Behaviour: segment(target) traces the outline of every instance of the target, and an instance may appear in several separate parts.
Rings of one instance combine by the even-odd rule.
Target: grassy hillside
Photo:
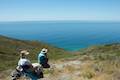
[[[112,44],[108,44],[104,45],[94,46],[84,49],[80,51],[81,55],[82,55],[82,54],[90,57],[94,59],[95,60],[115,60],[120,59],[120,43],[114,43]]]
[[[81,67],[81,76],[85,78],[83,80],[86,78],[86,79],[91,80],[120,80],[120,74],[119,76],[120,72],[120,43],[112,43],[114,44],[110,44],[95,46],[93,46],[80,51],[80,59],[83,63],[83,65]]]
[[[31,59],[33,63],[34,62],[37,60],[37,56],[41,49],[44,48],[48,48],[49,52],[49,54],[48,55],[51,60],[55,60],[58,59],[72,56],[72,54],[67,54],[69,53],[63,50],[64,49],[59,48],[46,44],[42,42],[34,41],[28,41],[15,39],[3,36],[0,36],[0,71],[1,71],[13,68],[17,65],[17,61],[19,60],[19,54],[18,54],[20,49],[26,49],[30,51],[30,56],[29,54],[30,61]]]
[[[46,70],[44,73],[45,77],[46,78],[42,80],[120,80],[120,54],[119,56],[120,52],[120,45],[119,43],[115,43],[113,44],[101,45],[97,46],[93,46],[77,52],[78,53],[77,56],[70,59],[64,59],[56,61],[53,63],[52,61],[52,65],[54,65],[52,69]]]
[[[55,47],[44,43],[43,42],[33,41],[27,41],[14,39],[2,36],[0,36],[0,71],[7,70],[14,68],[17,64],[18,58],[19,60],[19,54],[18,56],[19,49],[26,49],[30,51],[29,59],[33,61],[31,62],[35,62],[37,60],[37,56],[40,50],[44,47],[49,49],[49,53],[48,55],[51,61],[50,61],[52,68],[47,70],[46,69],[44,73],[45,77],[45,80],[120,80],[120,43],[116,43],[103,45],[93,46],[83,49],[77,52],[72,52],[75,54],[70,54],[71,52],[68,52],[60,48]],[[1,73],[0,75],[0,79],[4,80],[7,80],[10,78],[8,77],[10,72],[11,71],[6,71]],[[4,75],[5,73],[7,75],[5,76]],[[8,78],[6,79],[6,76],[7,76]]]

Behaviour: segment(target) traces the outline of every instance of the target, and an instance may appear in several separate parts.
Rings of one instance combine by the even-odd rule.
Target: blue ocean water
[[[72,21],[32,21],[28,22],[0,22],[0,35],[3,35],[19,39],[30,40],[37,40],[45,42],[50,44],[53,45],[63,48],[67,50],[79,50],[79,49],[88,47],[93,45],[104,44],[109,43],[120,42],[120,22],[90,22]]]

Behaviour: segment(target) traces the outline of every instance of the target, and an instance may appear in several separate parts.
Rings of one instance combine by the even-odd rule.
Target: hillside
[[[111,43],[113,44],[108,44],[102,45],[92,46],[82,50],[80,50],[80,61],[84,62],[83,63],[83,65],[81,67],[80,73],[83,78],[82,80],[87,80],[85,79],[90,80],[120,80],[120,74],[119,76],[120,72],[120,43]]]
[[[94,46],[92,46],[88,48],[81,50],[80,49],[80,53],[81,55],[85,55],[90,57],[94,59],[95,60],[113,60],[120,59],[120,43],[111,43],[113,44],[109,44]]]
[[[36,57],[40,50],[44,47],[48,48],[49,50],[49,55],[51,68],[49,69],[44,70],[44,72],[45,78],[41,79],[42,80],[120,80],[120,43],[107,44],[103,45],[92,46],[81,50],[76,52],[72,52],[73,54],[70,52],[68,52],[60,48],[55,47],[41,42],[35,41],[31,41],[19,40],[6,37],[2,36],[0,36],[0,70],[2,71],[0,74],[0,80],[10,80],[9,76],[11,69],[13,69],[17,63],[17,62],[19,58],[19,54],[18,56],[19,49],[27,49],[31,52],[30,53],[29,57],[32,62],[36,62]],[[3,75],[6,74],[5,76]],[[23,80],[22,78],[21,80]]]
[[[48,48],[49,52],[48,57],[49,55],[50,60],[54,60],[59,59],[65,57],[69,57],[73,54],[68,54],[68,52],[63,50],[64,49],[59,48],[46,44],[42,42],[36,41],[28,41],[15,39],[3,36],[0,35],[0,71],[2,71],[13,68],[17,65],[17,61],[19,60],[19,54],[18,54],[20,49],[25,49],[29,50],[30,54],[29,57],[31,61],[32,59],[32,62],[36,62],[38,53],[39,53],[42,48]]]
[[[51,64],[53,67],[52,69],[48,70],[44,73],[46,73],[45,76],[47,76],[43,79],[41,80],[120,80],[120,74],[119,76],[120,72],[120,43],[114,43],[112,44],[100,45],[88,47],[88,48],[81,50],[77,52],[79,54],[75,57],[70,59],[66,59],[60,60],[56,62],[54,62]]]

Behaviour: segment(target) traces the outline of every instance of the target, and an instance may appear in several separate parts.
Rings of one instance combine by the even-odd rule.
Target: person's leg
[[[34,76],[32,76],[31,79],[33,80],[37,80],[38,78]]]
[[[37,80],[36,76],[32,73],[30,72],[26,72],[28,73],[25,73],[27,77],[31,78],[29,79],[32,80]]]

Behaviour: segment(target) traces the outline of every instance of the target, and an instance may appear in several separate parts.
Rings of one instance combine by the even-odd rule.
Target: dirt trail
[[[75,80],[73,79],[80,80],[77,78],[80,78],[80,65],[82,65],[81,61],[77,60],[73,60],[69,61],[66,61],[53,63],[53,65],[51,62],[52,68],[47,71],[51,72],[52,73],[46,74],[45,73],[45,78],[41,79],[42,80]]]

